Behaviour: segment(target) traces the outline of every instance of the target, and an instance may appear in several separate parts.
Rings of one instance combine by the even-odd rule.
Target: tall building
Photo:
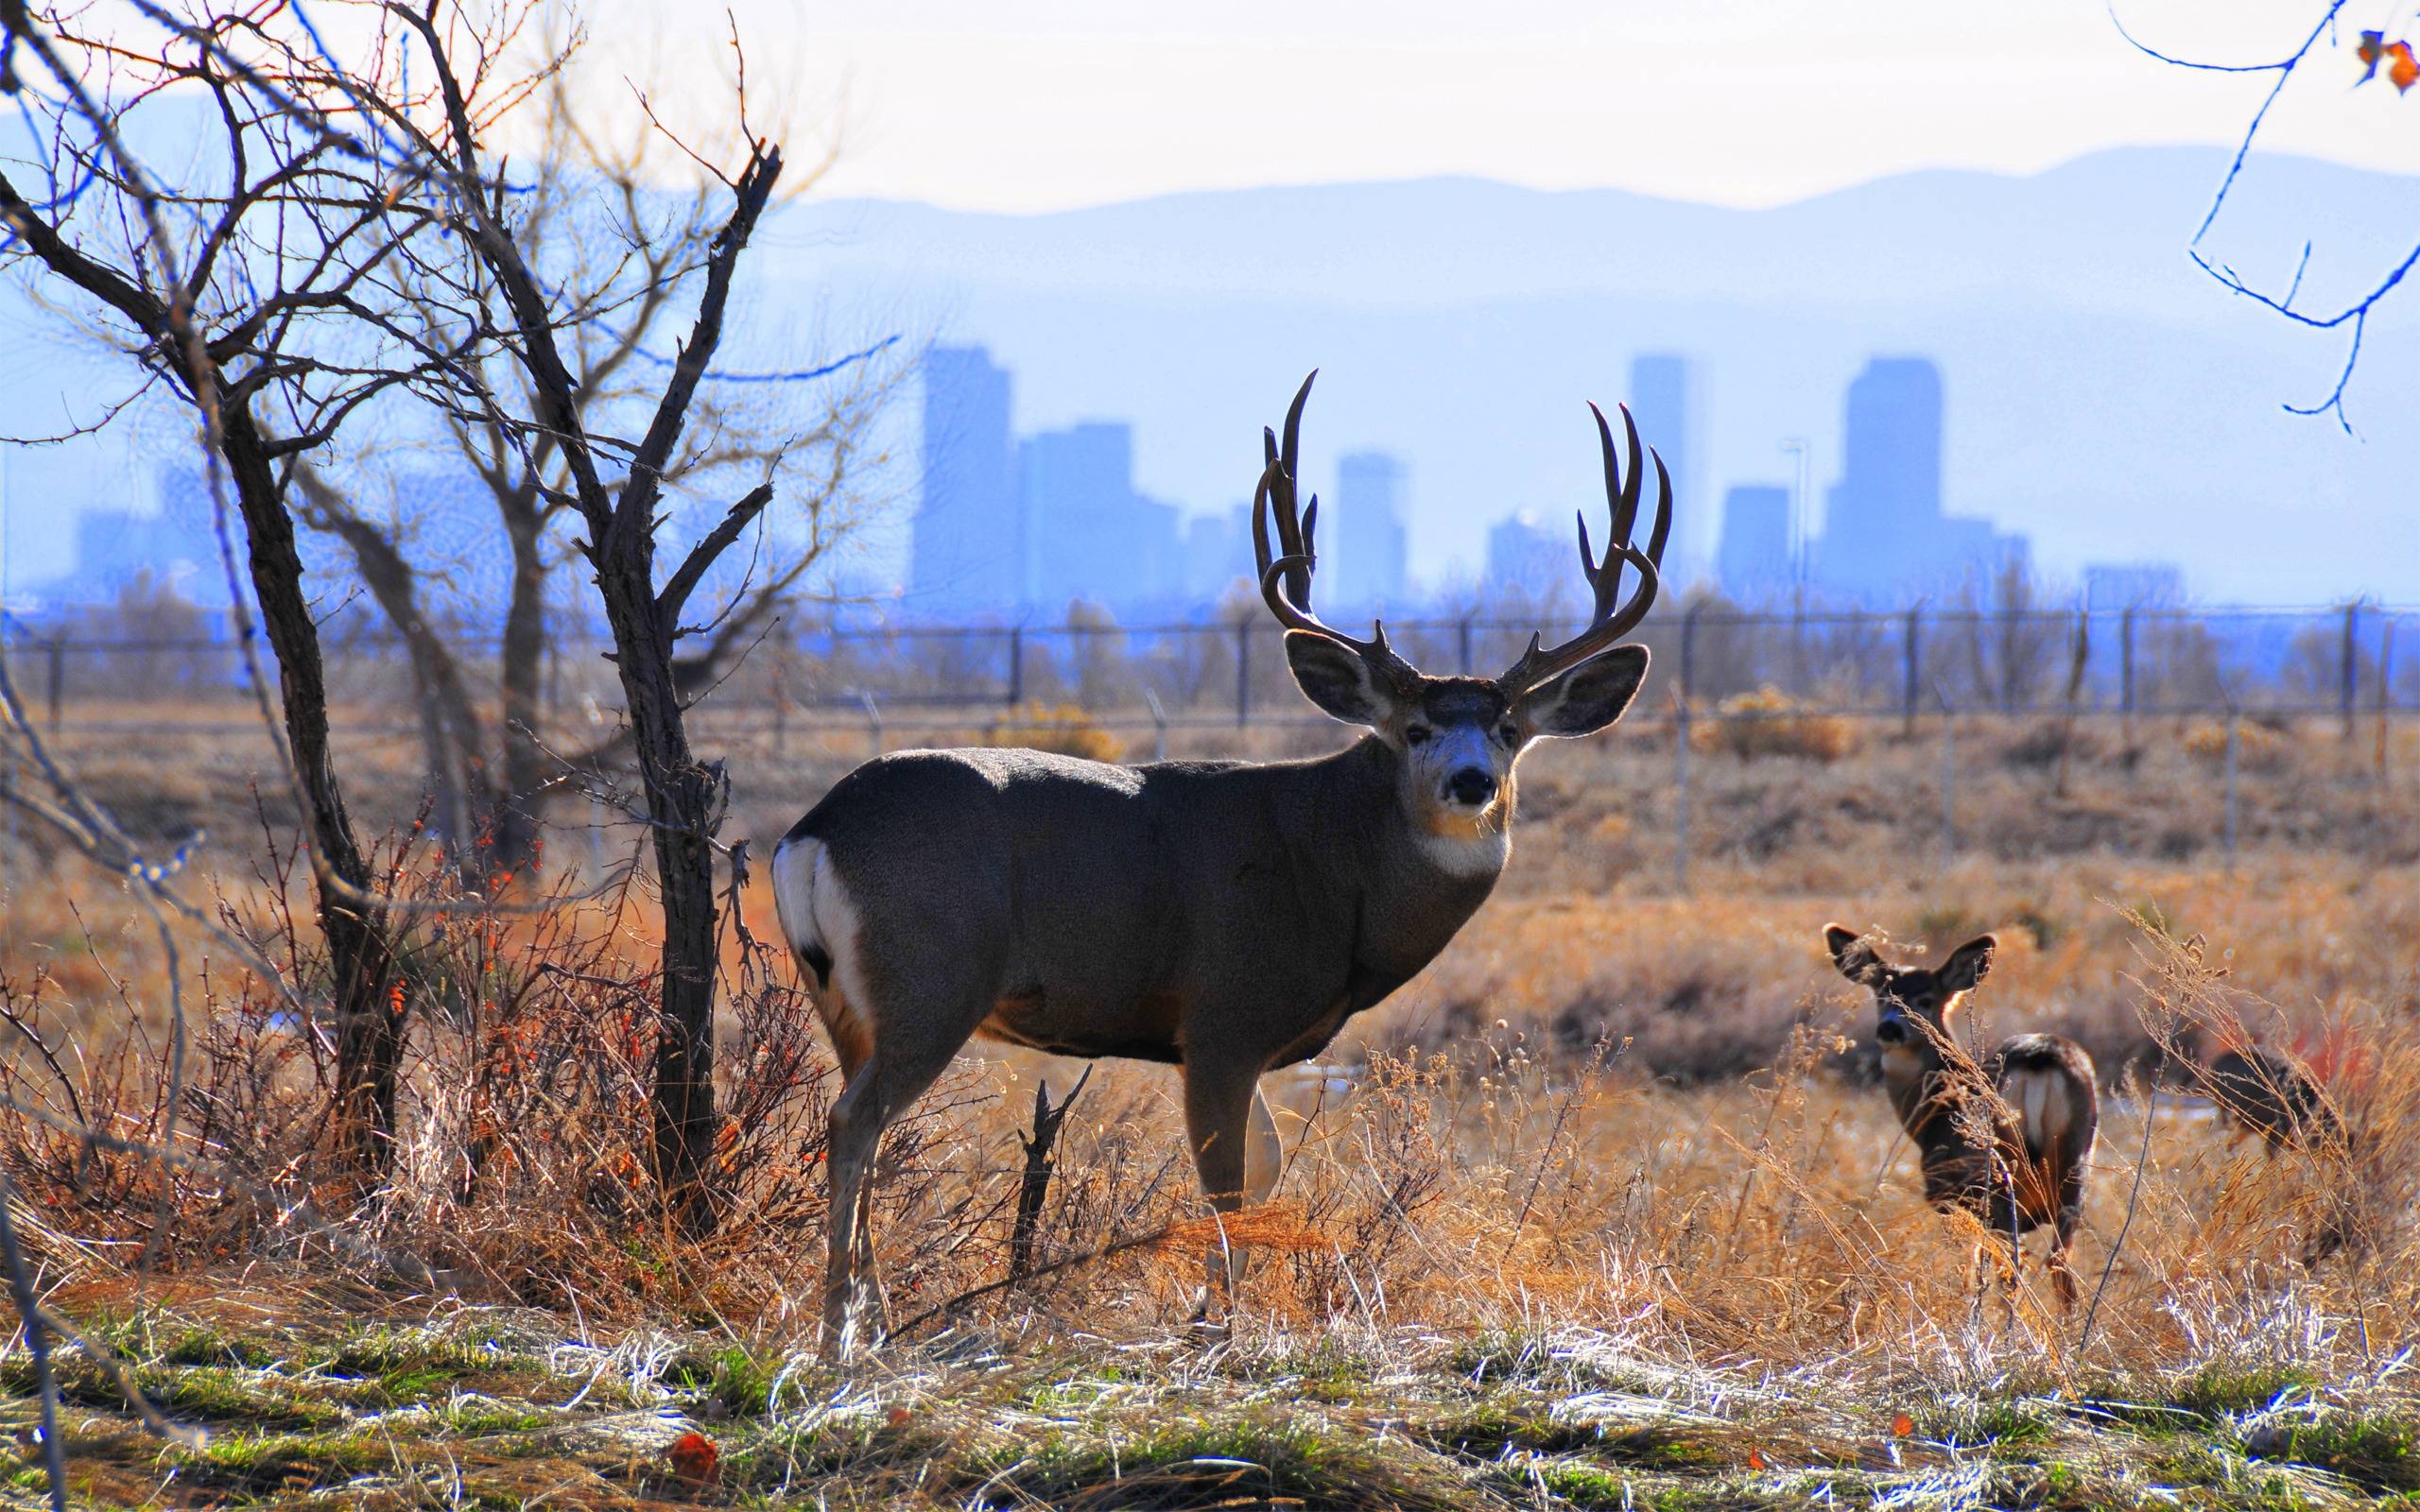
[[[2030,555],[2025,538],[1998,532],[1985,520],[1946,517],[1943,509],[1944,390],[1940,370],[1925,357],[1873,358],[1848,387],[1845,405],[1842,476],[1829,489],[1820,564],[1825,585],[1871,606],[1892,607],[1977,572],[1993,573]]]
[[[1185,523],[1183,546],[1182,594],[1193,604],[1215,604],[1236,583],[1250,584],[1253,569],[1249,505],[1236,505],[1224,511],[1197,515]]]
[[[1332,516],[1322,509],[1322,537],[1333,531],[1333,541],[1320,542],[1322,582],[1315,589],[1317,602],[1328,607],[1380,610],[1404,601],[1407,588],[1408,533],[1404,523],[1407,468],[1400,458],[1385,452],[1364,451],[1344,455],[1340,460],[1336,508]]]
[[[1644,447],[1651,447],[1662,459],[1672,486],[1681,556],[1688,557],[1700,548],[1688,522],[1703,513],[1692,468],[1696,459],[1691,429],[1697,419],[1691,398],[1693,374],[1688,359],[1675,353],[1644,353],[1634,358],[1629,370],[1628,402]],[[1642,496],[1644,508],[1651,508],[1653,500],[1652,462]],[[1618,444],[1622,439],[1618,416],[1610,416]],[[1686,571],[1675,571],[1676,578],[1687,576]]]
[[[1575,566],[1576,537],[1568,539],[1540,525],[1534,514],[1525,510],[1504,519],[1489,529],[1484,586],[1491,595],[1518,595],[1537,604],[1552,602],[1567,579],[1577,581],[1579,576]]]
[[[1723,500],[1716,573],[1723,592],[1736,601],[1750,604],[1772,599],[1788,590],[1793,579],[1790,535],[1790,490],[1784,485],[1739,485],[1727,490]]]
[[[1142,496],[1132,487],[1132,429],[1125,423],[1096,421],[1030,436],[1020,447],[1022,505],[1028,540],[1025,602],[1045,617],[1055,617],[1079,597],[1122,611],[1172,601],[1180,592],[1184,563],[1178,541],[1178,512],[1174,507]]]
[[[935,347],[924,359],[921,454],[922,495],[913,523],[909,579],[922,612],[937,616],[1008,612],[1024,600],[1027,546],[1011,428],[1011,378],[983,347]]]

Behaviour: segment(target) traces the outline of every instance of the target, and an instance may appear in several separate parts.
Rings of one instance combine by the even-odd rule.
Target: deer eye
[[[1516,727],[1509,723],[1500,728],[1498,733],[1501,742],[1509,747],[1517,744],[1519,732]]]
[[[1405,736],[1408,745],[1418,746],[1426,744],[1432,736],[1433,730],[1426,727],[1414,725],[1406,728]]]

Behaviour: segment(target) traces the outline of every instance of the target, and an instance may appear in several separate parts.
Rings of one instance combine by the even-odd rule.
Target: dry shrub
[[[407,1052],[397,1134],[383,1170],[362,1174],[327,1161],[335,1026],[277,981],[212,970],[185,985],[185,1056],[130,1002],[106,1034],[66,1032],[82,1015],[47,976],[0,975],[0,1014],[25,1049],[0,1058],[0,1160],[60,1246],[51,1256],[78,1274],[149,1262],[171,1272],[273,1259],[425,1284],[430,1277],[471,1295],[633,1318],[666,1307],[752,1318],[783,1312],[803,1282],[802,1257],[819,1252],[824,1213],[822,1148],[837,1075],[808,1004],[763,940],[735,936],[725,954],[714,1181],[720,1220],[710,1239],[680,1238],[654,1179],[650,1091],[659,1026],[651,912],[629,885],[603,899],[540,898],[510,908],[480,905],[424,854],[389,868],[417,918],[400,933]],[[996,1194],[937,1191],[950,1162],[934,1146],[958,1135],[966,1080],[951,1077],[886,1140],[885,1215],[926,1220],[961,1242],[929,1245],[906,1275],[912,1291],[935,1266],[954,1280]],[[288,906],[292,878],[272,868],[261,892],[223,903],[226,919],[267,950],[288,984],[324,976],[316,936]],[[75,1131],[86,1126],[126,1144],[95,1147]],[[181,1161],[164,1183],[158,1147]]]
[[[1029,702],[1020,705],[984,730],[981,741],[984,746],[1029,748],[1113,764],[1122,757],[1125,747],[1116,735],[1098,725],[1081,707],[1072,704],[1047,704]]]
[[[2284,769],[2291,751],[2285,734],[2257,721],[2238,720],[2235,722],[2238,764],[2241,769],[2271,773]],[[2191,725],[2185,733],[2182,745],[2188,755],[2201,762],[2215,765],[2223,765],[2227,743],[2227,725],[2221,721],[2202,720]]]
[[[1777,688],[1768,684],[1756,691],[1737,695],[1720,702],[1717,716],[1700,724],[1691,737],[1701,750],[1732,754],[1743,762],[1758,756],[1788,756],[1831,764],[1858,750],[1861,734],[1855,721],[1845,717],[1812,713]]]

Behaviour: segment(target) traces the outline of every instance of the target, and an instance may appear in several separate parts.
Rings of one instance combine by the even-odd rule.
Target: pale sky
[[[2154,63],[2124,43],[2100,0],[1528,0],[1495,5],[1270,0],[1184,7],[1117,0],[735,0],[759,115],[786,112],[794,160],[835,120],[843,128],[827,191],[1010,212],[1059,209],[1186,189],[1470,173],[1544,188],[1608,186],[1735,205],[1772,204],[1918,166],[2031,171],[2112,145],[2232,142],[2270,78],[2187,72]],[[2342,42],[2290,91],[2263,138],[2264,146],[2396,171],[2420,171],[2420,95],[2401,100],[2382,79],[2356,92],[2351,49],[2359,26],[2399,26],[2409,6],[2349,7]],[[588,9],[596,64],[645,79],[673,117],[715,110],[729,58],[719,9],[666,0],[602,0]],[[2317,0],[2121,0],[2119,14],[2148,43],[2221,62],[2284,56],[2322,11]]]

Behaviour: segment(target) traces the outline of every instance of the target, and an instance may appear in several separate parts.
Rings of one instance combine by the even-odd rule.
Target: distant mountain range
[[[747,291],[755,307],[735,362],[778,361],[819,338],[831,351],[865,331],[989,344],[1014,374],[1021,431],[1100,417],[1133,421],[1140,487],[1195,511],[1239,503],[1258,469],[1258,437],[1312,366],[1323,371],[1305,429],[1309,481],[1327,492],[1340,452],[1382,446],[1409,459],[1413,571],[1433,581],[1479,565],[1487,524],[1519,508],[1557,518],[1598,495],[1597,454],[1582,401],[1618,399],[1630,358],[1646,350],[1686,353],[1698,375],[1681,541],[1710,554],[1720,490],[1732,482],[1789,480],[1786,438],[1808,442],[1815,500],[1840,471],[1842,388],[1871,354],[1927,353],[1946,384],[1946,507],[2030,533],[2046,567],[2145,558],[2179,560],[2204,598],[2312,602],[2360,593],[2420,603],[2420,512],[2412,504],[2420,393],[2420,290],[2373,321],[2349,400],[2359,437],[2279,408],[2325,394],[2343,352],[2336,336],[2300,330],[2221,290],[2184,255],[2227,154],[2182,146],[2102,152],[2030,178],[1945,171],[1912,173],[1771,210],[1720,209],[1607,190],[1549,193],[1462,179],[1197,193],[1040,216],[970,214],[903,203],[806,200],[781,210],[763,230]],[[2290,279],[2307,237],[2314,247],[2298,306],[2319,311],[2378,274],[2420,226],[2420,180],[2289,158],[2256,159],[2208,249],[2267,285]],[[28,508],[126,505],[149,490],[129,474],[125,442],[103,438],[9,457],[14,582],[62,572],[66,530],[28,528]],[[33,357],[0,369],[0,402],[21,434],[94,417],[123,377],[12,299],[0,299],[0,340]],[[861,568],[880,579],[902,565],[903,507]],[[893,452],[912,455],[914,405],[900,404]],[[883,491],[911,504],[915,479],[904,468]]]
[[[880,314],[915,335],[987,342],[1015,373],[1021,430],[1099,417],[1134,421],[1141,486],[1196,509],[1235,503],[1258,469],[1257,439],[1309,367],[1324,372],[1305,430],[1311,480],[1325,489],[1339,451],[1382,445],[1410,460],[1414,570],[1431,577],[1478,565],[1486,524],[1519,507],[1559,516],[1594,494],[1597,464],[1582,399],[1617,399],[1630,356],[1650,349],[1688,353],[1699,376],[1682,540],[1708,553],[1723,485],[1789,478],[1785,438],[1809,441],[1813,497],[1838,473],[1842,387],[1870,354],[1920,352],[1940,361],[1947,383],[1947,508],[2031,533],[2048,567],[2152,557],[2182,561],[2196,593],[2220,599],[2316,600],[2362,592],[2420,601],[2420,511],[2411,507],[2415,400],[2420,398],[2420,301],[2374,320],[2349,402],[2359,436],[2280,409],[2325,394],[2343,349],[2226,294],[2184,254],[2228,158],[2214,148],[2106,151],[2031,178],[1944,170],[1908,174],[1775,209],[1736,211],[1606,190],[1549,192],[1455,179],[1201,193],[1042,215],[978,215],[890,202],[800,203],[767,229],[759,293],[774,307]],[[2321,310],[2393,263],[2413,232],[2420,181],[2291,158],[2255,159],[2207,247],[2257,282],[2289,279],[2307,237],[2315,247],[2298,307]]]

